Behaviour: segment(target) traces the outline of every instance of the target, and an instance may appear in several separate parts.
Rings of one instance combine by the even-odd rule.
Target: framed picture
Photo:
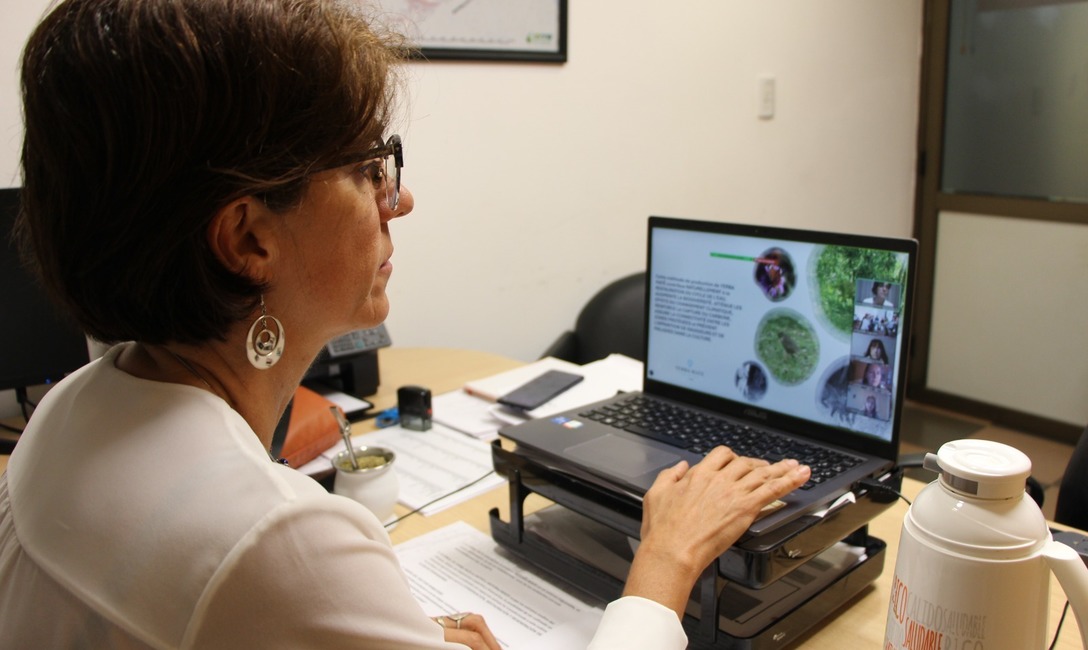
[[[392,29],[406,35],[418,50],[419,57],[426,60],[485,60],[565,63],[567,55],[566,41],[567,0],[379,0],[381,15]]]

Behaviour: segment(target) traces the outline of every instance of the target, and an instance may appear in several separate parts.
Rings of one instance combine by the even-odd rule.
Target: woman
[[[755,280],[764,292],[767,298],[775,302],[783,300],[787,297],[794,283],[794,274],[791,260],[785,252],[777,248],[772,248],[756,260]]]
[[[865,416],[874,418],[878,416],[877,407],[875,396],[871,395],[866,397],[865,404],[864,414]]]
[[[894,308],[894,303],[890,300],[891,282],[872,282],[871,292],[871,296],[864,299],[862,303],[889,308]]]
[[[23,149],[24,210],[17,229],[49,286],[93,338],[119,345],[59,384],[42,400],[0,480],[0,637],[10,647],[442,648],[451,643],[492,650],[499,645],[480,616],[428,618],[413,599],[383,527],[370,512],[268,457],[273,430],[307,368],[327,340],[383,321],[389,308],[385,289],[392,270],[389,222],[412,211],[414,197],[399,181],[403,155],[398,137],[385,137],[393,106],[394,42],[378,35],[347,5],[323,0],[71,0],[61,3],[34,32],[25,50],[22,71],[26,136]],[[769,465],[717,449],[697,466],[667,469],[646,497],[642,539],[622,598],[608,606],[593,647],[684,647],[679,618],[698,573],[744,531],[762,505],[805,483],[809,471],[792,461]]]
[[[886,389],[885,380],[885,366],[878,363],[868,363],[865,368],[864,377],[864,383],[868,386],[877,388]]]
[[[868,360],[877,361],[885,365],[889,363],[888,357],[883,342],[877,338],[873,338],[870,342],[867,349],[866,357]]]

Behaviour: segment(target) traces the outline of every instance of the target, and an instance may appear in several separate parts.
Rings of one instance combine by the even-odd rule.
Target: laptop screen
[[[683,396],[702,395],[714,401],[710,406],[792,428],[810,423],[803,433],[821,432],[833,443],[860,436],[881,443],[898,443],[897,428],[906,374],[906,345],[916,245],[915,241],[651,217],[648,247],[646,385],[665,389],[674,388]]]

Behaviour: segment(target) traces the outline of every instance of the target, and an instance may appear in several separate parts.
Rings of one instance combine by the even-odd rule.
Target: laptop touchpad
[[[613,435],[607,434],[603,436],[566,448],[564,453],[590,466],[603,467],[629,478],[634,478],[652,471],[658,470],[679,461],[681,456],[624,439]]]

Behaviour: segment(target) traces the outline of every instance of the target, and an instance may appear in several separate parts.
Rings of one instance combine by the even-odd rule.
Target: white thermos
[[[921,491],[904,518],[888,612],[884,649],[1041,650],[1046,647],[1050,570],[1056,574],[1071,603],[1088,649],[1088,632],[1083,614],[1088,611],[1088,569],[1072,547],[1053,541],[1047,524],[1037,504],[1023,492],[1031,469],[1030,458],[1015,448],[992,441],[968,439],[945,443],[936,454],[928,454],[923,466],[939,473],[939,478]]]

